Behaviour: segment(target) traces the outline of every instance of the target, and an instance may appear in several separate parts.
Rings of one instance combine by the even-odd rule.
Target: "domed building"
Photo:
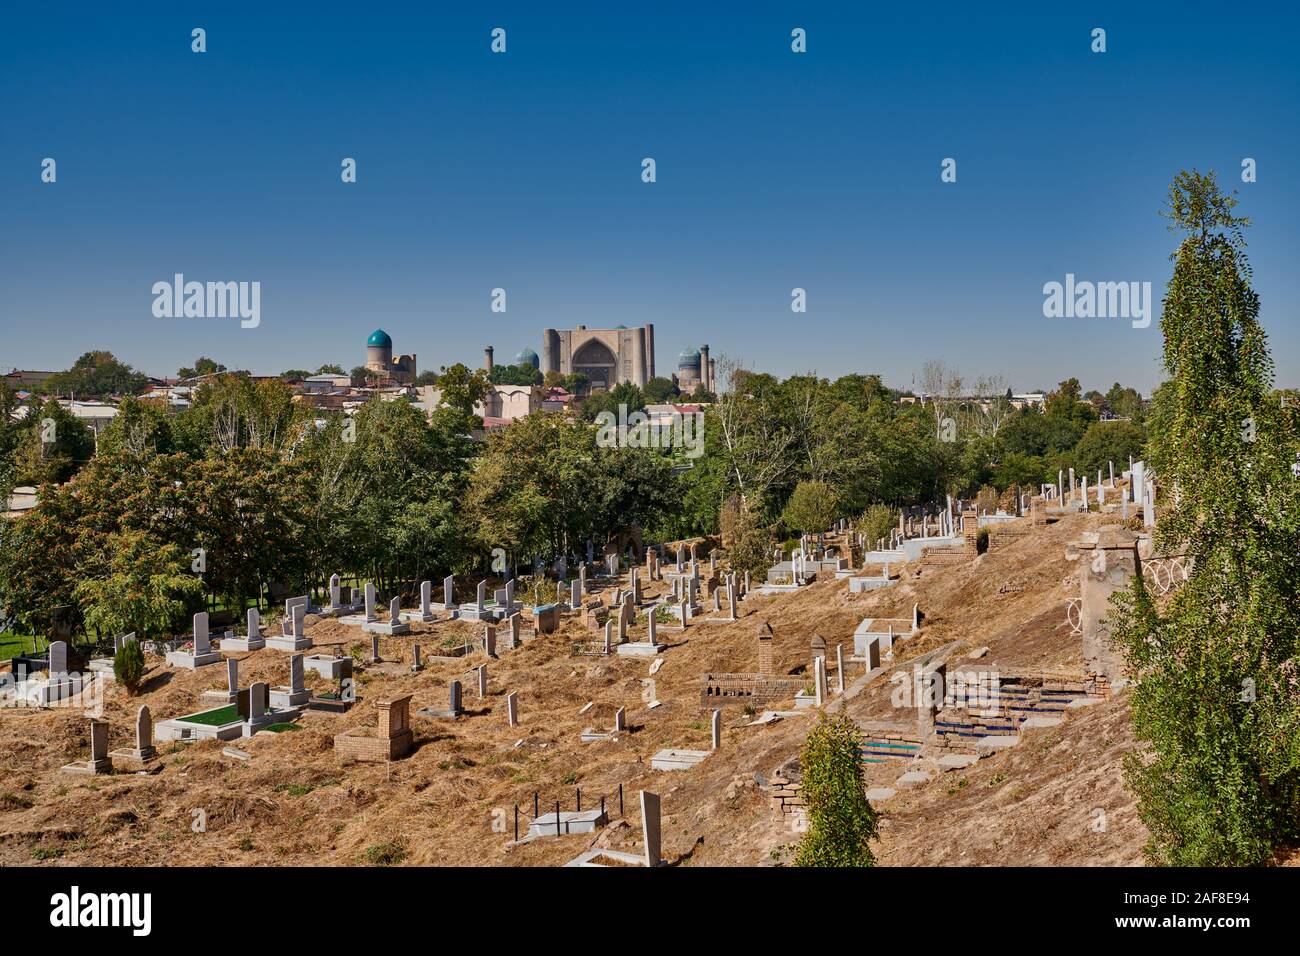
[[[410,384],[417,376],[416,354],[398,356],[396,361],[393,356],[393,343],[391,337],[383,329],[377,329],[370,334],[367,342],[365,367],[382,379],[387,379],[398,384]]]
[[[679,354],[676,373],[674,379],[681,393],[688,396],[702,386],[705,391],[714,392],[714,360],[709,357],[709,347],[706,343],[699,349],[686,349]]]
[[[536,352],[528,348],[524,348],[515,356],[514,365],[519,366],[528,365],[535,369],[540,369],[540,358]]]

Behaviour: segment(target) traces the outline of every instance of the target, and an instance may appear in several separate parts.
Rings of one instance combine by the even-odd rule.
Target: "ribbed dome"
[[[535,369],[540,368],[540,362],[538,354],[529,348],[525,348],[518,353],[515,357],[514,363],[516,366],[523,365],[529,365]]]
[[[377,329],[370,334],[367,343],[368,347],[381,347],[392,348],[392,343],[391,337],[383,329]]]
[[[701,364],[701,354],[698,350],[690,349],[686,349],[681,352],[678,357],[678,369],[690,368],[699,369]]]

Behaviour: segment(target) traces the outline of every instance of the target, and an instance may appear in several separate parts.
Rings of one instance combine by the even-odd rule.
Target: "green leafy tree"
[[[1185,554],[1193,570],[1167,601],[1157,602],[1138,579],[1115,599],[1110,630],[1125,653],[1135,686],[1130,700],[1135,736],[1146,746],[1126,760],[1126,777],[1151,836],[1146,850],[1153,862],[1168,865],[1257,865],[1270,859],[1276,845],[1300,839],[1300,699],[1295,668],[1300,657],[1300,502],[1291,468],[1298,450],[1294,426],[1270,395],[1272,365],[1244,250],[1243,229],[1249,221],[1233,214],[1236,199],[1221,192],[1213,175],[1183,171],[1171,185],[1166,213],[1172,229],[1184,233],[1175,255],[1161,322],[1167,380],[1158,391],[1149,457],[1163,493],[1155,544],[1160,553]]]
[[[1099,470],[1105,478],[1109,473],[1109,462],[1127,468],[1130,455],[1136,460],[1143,457],[1146,440],[1145,430],[1128,421],[1098,421],[1089,426],[1073,452],[1074,467],[1084,475],[1094,475]]]
[[[344,370],[341,365],[333,363],[327,363],[319,366],[314,374],[321,375],[330,375],[341,376],[345,374]]]
[[[877,837],[877,815],[867,800],[860,756],[860,739],[857,727],[846,714],[829,717],[823,713],[806,739],[801,757],[803,795],[806,803],[808,828],[796,852],[794,865],[802,867],[869,867],[875,863],[869,842]]]
[[[80,605],[86,628],[113,635],[134,631],[141,637],[173,633],[184,627],[186,616],[202,606],[203,583],[190,569],[189,553],[174,544],[161,544],[143,532],[114,533],[107,541],[108,560],[104,576],[84,579],[74,589],[74,597]]]
[[[1144,410],[1144,404],[1140,394],[1136,389],[1123,387],[1118,382],[1113,384],[1106,394],[1105,399],[1106,406],[1111,413],[1117,417],[1137,420],[1141,418]]]
[[[647,382],[644,389],[644,396],[647,404],[660,404],[672,402],[679,396],[679,390],[671,379],[663,377],[654,377]]]
[[[117,414],[99,437],[99,450],[101,454],[113,454],[123,452],[138,455],[171,453],[176,448],[172,432],[172,421],[166,406],[157,400],[141,399],[126,397],[120,405]]]
[[[475,406],[481,403],[491,390],[492,385],[484,369],[471,370],[461,362],[441,370],[438,381],[442,400],[448,407],[468,415],[473,415]]]
[[[806,533],[819,533],[830,527],[837,517],[838,508],[835,490],[825,482],[815,481],[801,481],[796,487],[782,513],[783,522],[792,529]]]
[[[84,353],[69,370],[51,376],[47,384],[48,394],[81,398],[103,398],[113,395],[139,394],[148,386],[148,377],[121,362],[109,351],[99,350]]]
[[[494,365],[488,374],[488,379],[492,384],[522,386],[541,385],[543,380],[542,373],[530,364],[508,365],[502,364]]]
[[[885,504],[874,505],[855,521],[852,530],[865,536],[867,549],[874,549],[878,540],[887,539],[891,532],[896,527],[898,520],[898,512]]]
[[[191,367],[183,367],[179,369],[177,374],[180,379],[186,379],[226,372],[227,367],[205,356],[200,356]]]
[[[16,484],[25,485],[65,482],[93,457],[95,446],[94,434],[85,424],[55,400],[43,401],[37,400],[29,406],[29,412],[21,426],[22,434],[14,458]]]

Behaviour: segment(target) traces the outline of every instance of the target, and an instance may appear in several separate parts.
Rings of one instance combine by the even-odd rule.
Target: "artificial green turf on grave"
[[[184,722],[212,726],[219,726],[232,723],[239,720],[237,705],[230,705],[181,718]]]

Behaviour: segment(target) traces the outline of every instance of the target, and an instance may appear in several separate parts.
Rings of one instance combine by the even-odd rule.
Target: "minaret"
[[[705,391],[713,393],[712,370],[709,357],[709,345],[705,344],[700,347],[701,362],[700,363],[700,381]]]
[[[485,370],[490,372],[493,367],[493,356],[494,352],[493,347],[490,345],[485,347],[484,351],[485,357],[484,364]]]

